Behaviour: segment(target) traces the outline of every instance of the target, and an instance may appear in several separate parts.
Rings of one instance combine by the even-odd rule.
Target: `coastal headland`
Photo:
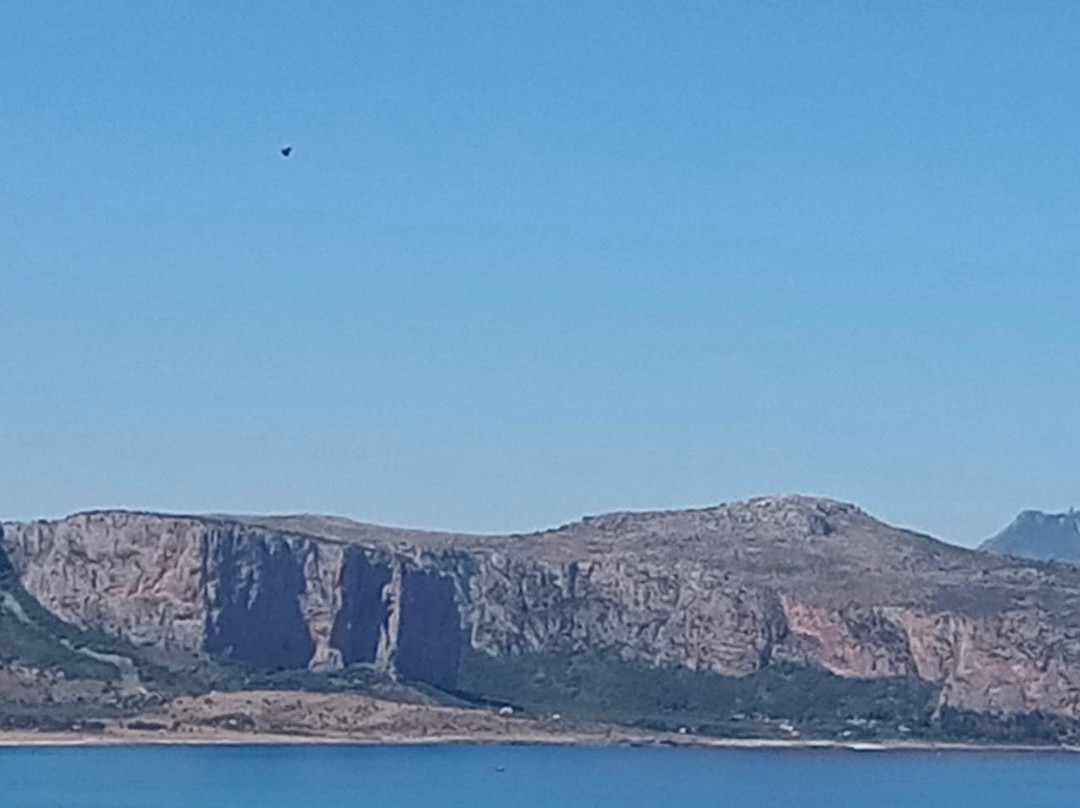
[[[54,521],[4,523],[0,554],[0,730],[10,737],[108,742],[261,742],[267,739],[330,742],[674,743],[872,748],[1067,747],[1080,742],[1080,566],[969,550],[882,523],[852,504],[803,496],[778,496],[691,510],[608,513],[531,534],[488,536],[388,528],[325,516],[177,515],[97,510]]]

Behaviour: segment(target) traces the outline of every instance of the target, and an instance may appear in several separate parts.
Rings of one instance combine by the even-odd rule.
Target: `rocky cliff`
[[[4,546],[26,589],[65,621],[122,636],[131,642],[227,657],[261,668],[333,669],[363,663],[396,677],[454,690],[465,654],[496,658],[602,651],[639,666],[742,676],[782,666],[816,669],[856,679],[904,678],[934,684],[941,705],[995,712],[1045,711],[1080,718],[1080,567],[1032,562],[961,549],[882,524],[854,506],[806,497],[773,497],[691,511],[607,514],[539,533],[496,537],[408,531],[321,517],[174,516],[123,512],[84,513],[59,521],[4,525]]]

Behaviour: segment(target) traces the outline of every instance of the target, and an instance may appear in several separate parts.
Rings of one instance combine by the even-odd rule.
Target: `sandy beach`
[[[549,732],[532,730],[512,731],[498,735],[440,734],[421,735],[387,732],[377,734],[355,735],[248,732],[212,729],[184,732],[134,730],[118,726],[94,733],[78,732],[0,731],[0,747],[72,747],[204,745],[240,746],[253,745],[354,745],[512,745],[673,747],[760,750],[839,750],[855,752],[936,752],[1077,753],[1080,747],[927,742],[915,740],[870,742],[850,742],[821,739],[757,739],[721,738],[688,734],[647,733],[619,728],[604,732],[581,731]]]

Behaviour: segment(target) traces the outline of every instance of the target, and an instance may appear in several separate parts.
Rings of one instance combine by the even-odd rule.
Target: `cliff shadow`
[[[384,587],[392,580],[392,570],[389,562],[371,562],[362,548],[351,547],[346,551],[340,577],[342,604],[332,626],[330,644],[340,652],[344,665],[376,662],[380,634],[388,622],[389,610],[384,598]]]
[[[204,538],[203,568],[206,615],[205,650],[212,654],[219,654],[264,670],[275,670],[306,667],[314,652],[314,643],[301,610],[300,599],[306,588],[301,557],[286,540],[236,534],[231,531],[213,531]]]
[[[462,646],[463,634],[453,578],[433,571],[415,570],[404,570],[402,577],[401,609],[396,656],[396,669],[403,679],[427,683],[446,690],[451,690],[456,686]]]

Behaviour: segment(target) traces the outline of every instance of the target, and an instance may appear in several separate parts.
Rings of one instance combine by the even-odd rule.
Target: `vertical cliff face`
[[[205,520],[122,513],[82,514],[60,522],[9,526],[5,539],[21,578],[46,607],[71,622],[124,636],[132,641],[224,656],[262,669],[337,668],[347,664],[372,663],[391,674],[448,687],[455,682],[462,630],[455,563],[447,575],[438,571],[432,558],[348,545],[216,519]]]
[[[267,537],[247,531],[215,527],[204,532],[201,573],[205,620],[202,649],[212,654],[221,654],[261,668],[303,668],[312,660],[315,648],[311,630],[300,605],[308,589],[303,564],[304,547],[302,542]]]
[[[419,533],[312,517],[177,517],[123,513],[82,514],[59,522],[7,526],[3,542],[24,584],[43,604],[70,621],[150,643],[229,657],[260,668],[330,668],[367,663],[389,674],[453,689],[464,649],[494,657],[604,650],[640,665],[742,676],[775,665],[811,666],[849,678],[908,677],[939,685],[943,703],[986,710],[1047,710],[1080,717],[1080,568],[1051,566],[965,551],[882,525],[849,505],[802,498],[775,498],[699,511],[605,516],[530,536],[476,537]]]
[[[623,658],[651,665],[707,670],[743,676],[769,662],[774,647],[786,636],[787,629],[780,600],[773,589],[725,581],[725,574],[692,562],[670,566],[620,558],[554,563],[533,559],[514,559],[498,553],[477,558],[470,582],[467,617],[473,646],[490,654],[529,653],[605,648],[618,649]]]
[[[118,512],[80,514],[61,521],[6,525],[4,545],[25,586],[46,608],[68,621],[122,635],[140,644],[159,644],[167,647],[200,648],[206,619],[202,594],[202,537],[206,528],[200,520]]]
[[[340,575],[341,607],[335,618],[330,643],[343,664],[371,663],[384,671],[408,680],[424,682],[449,689],[455,686],[463,633],[458,580],[453,571],[444,574],[434,567],[417,567],[417,559],[370,552],[355,546],[345,550]]]
[[[455,578],[434,570],[404,569],[401,579],[400,606],[395,666],[399,674],[406,679],[431,683],[435,686],[450,689],[456,684],[463,628],[456,593]]]
[[[330,640],[331,645],[338,650],[343,664],[376,663],[381,639],[389,629],[391,606],[387,599],[388,587],[393,577],[392,563],[388,560],[371,560],[365,551],[358,547],[350,547],[345,552],[340,577],[341,607],[335,617]]]

